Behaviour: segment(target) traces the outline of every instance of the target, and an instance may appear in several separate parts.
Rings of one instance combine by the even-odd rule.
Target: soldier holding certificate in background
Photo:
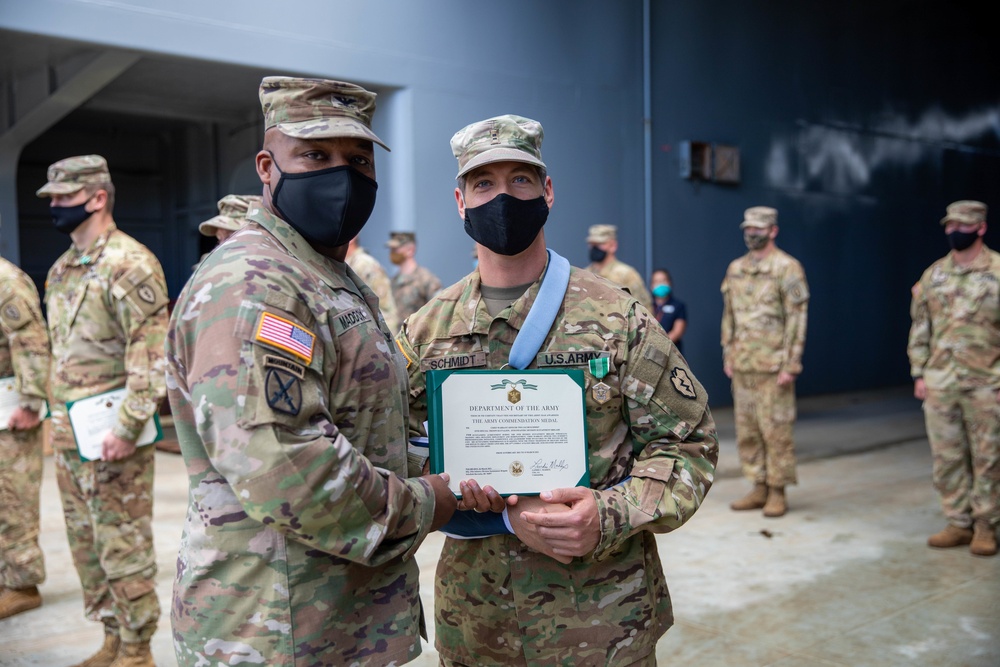
[[[653,534],[675,530],[692,516],[711,486],[719,447],[705,392],[655,319],[636,299],[599,276],[570,267],[565,259],[546,249],[543,228],[554,200],[553,184],[541,159],[542,126],[531,119],[508,115],[477,122],[456,133],[450,144],[460,166],[455,199],[467,233],[477,242],[479,268],[439,294],[406,321],[396,340],[409,361],[411,436],[422,437],[429,397],[424,372],[437,368],[502,369],[578,368],[583,370],[587,443],[571,442],[566,447],[586,447],[591,486],[542,490],[540,497],[511,497],[507,513],[497,493],[470,480],[462,483],[463,506],[498,513],[459,514],[484,523],[473,539],[447,539],[438,565],[435,594],[436,645],[444,664],[589,664],[612,665],[655,664],[655,642],[672,624],[672,610]]]
[[[58,230],[69,235],[73,244],[49,269],[45,296],[53,360],[51,379],[53,447],[56,451],[56,469],[72,556],[83,586],[86,617],[104,623],[104,645],[83,665],[125,667],[153,665],[148,642],[155,630],[161,608],[153,585],[156,568],[151,530],[154,447],[136,447],[140,432],[156,412],[165,392],[163,348],[167,322],[167,294],[163,271],[153,253],[117,228],[112,216],[115,192],[105,159],[97,154],[62,159],[49,167],[47,183],[37,191],[38,196],[51,198],[52,221]],[[65,404],[125,388],[115,425],[100,442],[100,460],[81,460]]]
[[[48,337],[34,284],[21,269],[0,257],[0,551],[0,620],[39,607],[42,602],[37,586],[45,580],[44,558],[38,543],[40,487],[43,455],[41,420],[44,416],[50,357]]]

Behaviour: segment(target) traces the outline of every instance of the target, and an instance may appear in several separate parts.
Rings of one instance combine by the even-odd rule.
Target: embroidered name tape
[[[312,358],[315,335],[290,321],[266,312],[262,314],[258,325],[255,340],[292,353],[301,358],[308,364]]]

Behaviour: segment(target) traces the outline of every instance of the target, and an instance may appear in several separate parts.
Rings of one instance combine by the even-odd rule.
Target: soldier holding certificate
[[[38,293],[29,277],[20,268],[0,257],[0,400],[3,404],[0,420],[0,620],[39,607],[42,602],[37,587],[45,578],[44,558],[38,543],[40,489],[43,461],[41,418],[45,409],[50,358],[48,336],[39,305]]]
[[[148,647],[160,613],[154,578],[156,567],[151,530],[154,447],[136,447],[140,433],[155,414],[165,393],[163,348],[167,322],[167,291],[161,266],[150,250],[118,229],[112,216],[115,192],[105,159],[97,154],[62,159],[49,167],[48,181],[36,194],[50,198],[53,224],[73,240],[69,249],[59,257],[48,273],[45,296],[53,361],[51,376],[53,447],[56,451],[56,469],[71,551],[83,588],[86,617],[104,624],[105,642],[85,665],[145,666],[154,664]],[[114,427],[102,437],[99,460],[81,460],[65,404],[125,388]]]
[[[675,530],[692,516],[712,484],[719,446],[705,391],[652,315],[631,296],[600,276],[570,267],[565,259],[546,249],[543,227],[555,198],[552,181],[541,158],[542,126],[531,119],[508,115],[473,123],[456,134],[451,143],[459,168],[455,198],[466,232],[477,242],[478,269],[443,291],[406,321],[396,341],[409,360],[411,437],[422,436],[429,394],[425,373],[432,369],[582,369],[590,487],[554,488],[532,497],[509,498],[505,515],[458,513],[483,520],[483,529],[472,539],[447,539],[439,562],[435,594],[436,645],[444,664],[653,664],[656,641],[672,624],[672,610],[653,534]],[[503,500],[471,480],[462,484],[463,507],[502,510]]]

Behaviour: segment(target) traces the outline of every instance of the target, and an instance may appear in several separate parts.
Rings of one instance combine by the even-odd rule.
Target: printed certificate
[[[126,394],[126,387],[87,398],[67,403],[68,415],[81,459],[89,461],[102,459],[102,443],[105,436],[117,423],[119,408]],[[137,446],[149,445],[161,439],[163,435],[158,416],[155,412],[153,418],[147,421],[136,442]]]
[[[15,410],[19,407],[21,398],[16,385],[16,378],[13,376],[0,379],[0,430],[7,430],[10,419]],[[47,403],[43,402],[42,408],[39,413],[42,419],[45,419],[49,414]]]
[[[492,486],[502,495],[536,495],[542,491],[558,488],[589,485],[584,393],[585,383],[583,372],[579,369],[507,370],[499,371],[474,370],[464,371],[431,370],[426,375],[428,399],[431,472],[448,472],[451,477],[450,488],[458,495],[460,481],[474,479],[482,486]]]

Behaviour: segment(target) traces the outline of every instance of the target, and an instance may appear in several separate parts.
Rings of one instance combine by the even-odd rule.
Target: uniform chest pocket
[[[77,294],[72,299],[69,304],[69,309],[64,320],[64,325],[67,332],[72,328],[78,314],[82,307],[88,293],[89,281],[84,280],[80,282],[77,288]]]

